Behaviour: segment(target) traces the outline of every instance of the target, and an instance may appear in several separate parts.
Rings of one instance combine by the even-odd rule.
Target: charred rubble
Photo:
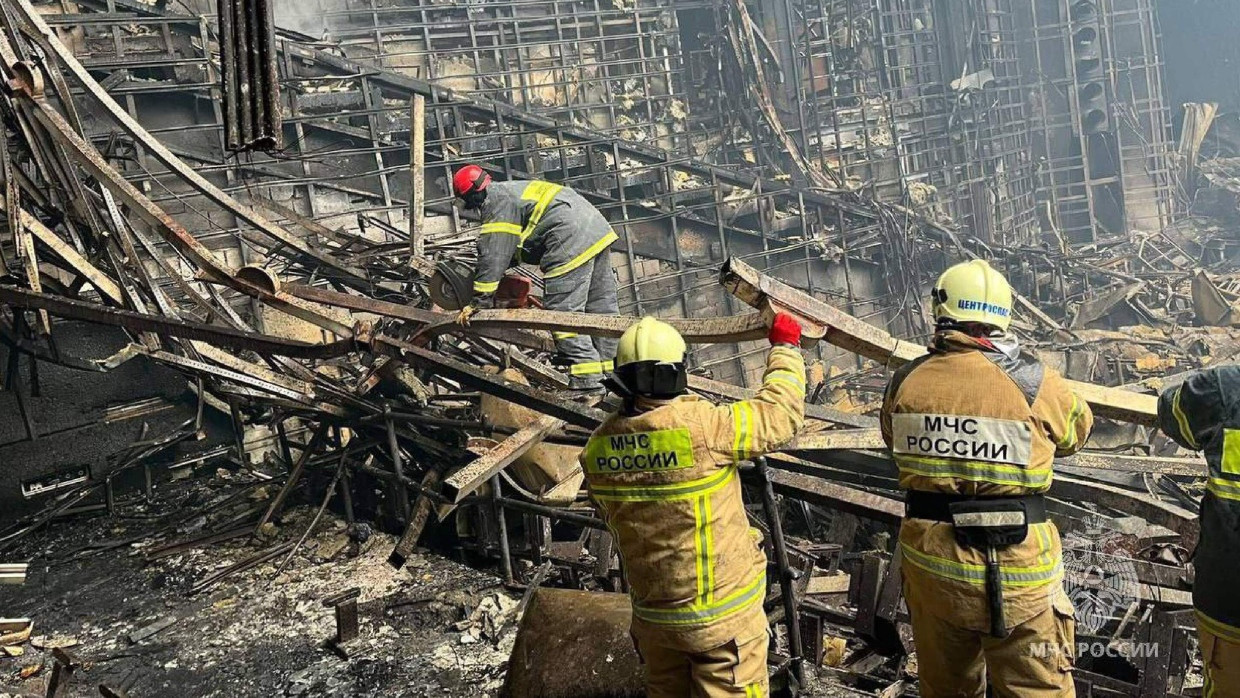
[[[612,0],[434,3],[411,0],[322,0],[314,10],[278,0],[154,3],[132,0],[6,1],[0,10],[0,212],[0,333],[4,394],[0,552],[0,596],[0,691],[16,695],[298,695],[521,695],[519,681],[542,681],[513,649],[518,622],[535,617],[544,590],[623,592],[619,556],[583,491],[576,453],[610,406],[563,399],[567,378],[548,358],[556,329],[617,336],[639,314],[666,317],[691,342],[692,390],[714,401],[751,395],[761,370],[765,312],[773,302],[809,320],[809,428],[791,445],[745,473],[753,525],[763,531],[772,565],[767,608],[777,640],[771,662],[781,689],[816,695],[916,695],[916,667],[892,540],[904,507],[874,417],[890,370],[924,352],[927,283],[946,262],[982,256],[1002,267],[1020,291],[1017,333],[1079,388],[1101,419],[1086,452],[1058,463],[1050,512],[1064,534],[1067,588],[1100,610],[1077,630],[1086,647],[1075,675],[1082,696],[1194,695],[1201,683],[1189,592],[1205,465],[1153,429],[1154,394],[1196,368],[1240,357],[1240,123],[1225,101],[1168,109],[1157,2],[798,0],[787,2]],[[465,331],[441,307],[473,253],[474,226],[450,206],[450,168],[466,157],[510,178],[539,177],[573,185],[615,224],[622,318],[518,309],[481,310]],[[601,648],[620,674],[636,660],[621,641]],[[1126,651],[1150,639],[1169,650],[1150,657]],[[1105,40],[1078,45],[1082,25]]]

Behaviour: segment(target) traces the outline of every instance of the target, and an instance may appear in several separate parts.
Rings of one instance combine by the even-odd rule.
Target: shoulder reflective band
[[[1065,449],[1073,447],[1076,442],[1076,423],[1083,414],[1084,409],[1078,396],[1073,393],[1073,401],[1070,410],[1064,435],[1057,445],[1061,449]]]
[[[1200,448],[1194,436],[1186,415],[1182,409],[1180,403],[1183,385],[1177,388],[1172,401],[1172,412],[1184,440],[1195,450]]]
[[[633,615],[649,623],[664,625],[680,625],[703,624],[715,621],[740,611],[763,599],[765,595],[765,570],[752,581],[736,591],[710,604],[695,603],[673,608],[647,606],[633,603]]]
[[[560,185],[544,181],[533,181],[526,186],[522,193],[522,200],[535,202],[534,208],[521,234],[522,242],[534,231],[548,207],[557,194],[564,188]]]
[[[976,462],[1005,463],[1017,465],[1029,465],[1033,448],[1031,428],[1027,422],[1021,421],[958,415],[898,413],[892,415],[893,453],[928,458],[962,459]]]
[[[694,466],[692,438],[687,428],[590,437],[585,450],[585,464],[587,472],[593,474],[611,474],[637,472],[660,472],[690,468]]]
[[[662,485],[608,485],[602,486],[590,485],[590,494],[597,499],[632,502],[651,501],[663,501],[684,499],[711,494],[730,483],[735,478],[736,468],[726,467],[709,476],[685,482]]]

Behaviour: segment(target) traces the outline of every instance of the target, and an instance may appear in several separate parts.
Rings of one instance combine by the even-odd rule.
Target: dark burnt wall
[[[1159,0],[1158,13],[1162,31],[1165,66],[1166,95],[1178,129],[1182,119],[1182,104],[1189,102],[1218,102],[1222,111],[1240,112],[1240,3],[1235,0]]]

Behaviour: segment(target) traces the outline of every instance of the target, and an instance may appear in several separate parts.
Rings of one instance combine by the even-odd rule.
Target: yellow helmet
[[[644,317],[629,328],[620,337],[615,360],[615,378],[612,384],[614,391],[623,396],[642,395],[660,398],[670,398],[685,392],[687,377],[685,366],[686,343],[680,333],[670,325],[651,317]]]
[[[936,322],[946,320],[962,323],[981,323],[1006,331],[1010,325],[1013,299],[1012,289],[1003,275],[981,259],[954,265],[944,271],[935,284],[932,294],[933,305],[932,312]]]
[[[678,331],[670,325],[655,318],[647,316],[628,328],[619,339],[615,364],[618,367],[637,362],[652,361],[666,363],[683,363],[686,349],[686,344]]]

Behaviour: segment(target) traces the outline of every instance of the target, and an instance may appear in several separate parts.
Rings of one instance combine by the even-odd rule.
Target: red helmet
[[[471,164],[462,167],[456,171],[453,177],[453,188],[455,196],[463,198],[469,194],[485,190],[491,181],[490,175],[478,165]]]

